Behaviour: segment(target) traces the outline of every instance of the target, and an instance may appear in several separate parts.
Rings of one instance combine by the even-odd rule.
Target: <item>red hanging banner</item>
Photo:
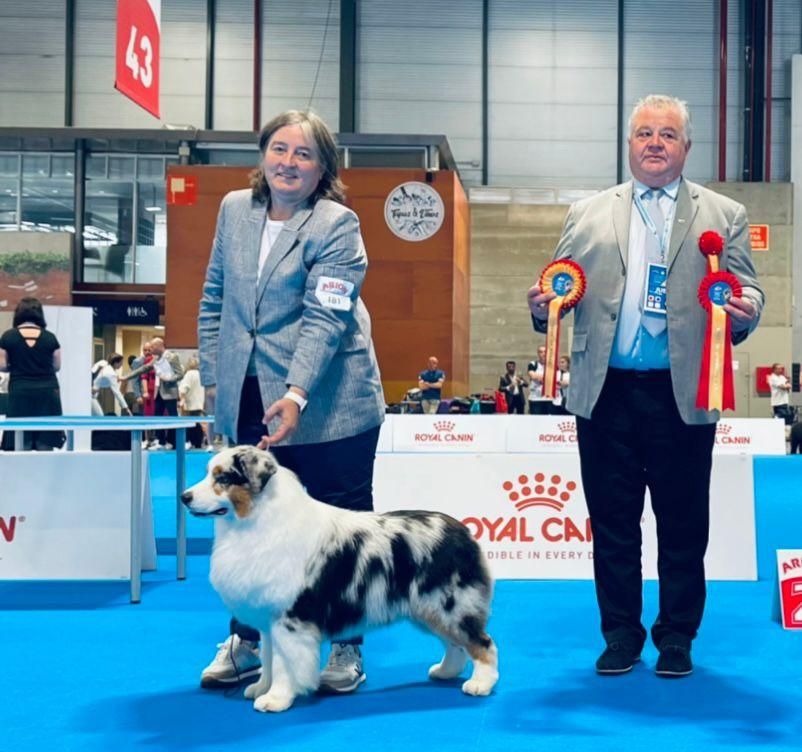
[[[160,10],[161,0],[117,0],[116,64],[115,88],[156,117],[160,117],[159,104],[160,34]]]

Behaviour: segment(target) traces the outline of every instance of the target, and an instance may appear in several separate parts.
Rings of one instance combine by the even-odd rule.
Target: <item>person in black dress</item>
[[[12,328],[0,335],[0,370],[10,372],[7,414],[8,418],[62,415],[59,385],[56,375],[61,363],[60,345],[55,335],[47,330],[42,305],[36,298],[26,297],[21,300],[15,310]],[[62,431],[25,431],[24,436],[24,450],[51,451],[63,443],[64,435]],[[14,434],[10,431],[4,435],[2,448],[7,451],[14,450]]]

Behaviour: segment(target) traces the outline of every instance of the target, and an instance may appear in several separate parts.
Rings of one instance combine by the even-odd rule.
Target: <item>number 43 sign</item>
[[[802,550],[777,550],[778,580],[778,587],[775,598],[775,617],[779,615],[785,629],[802,630]]]
[[[159,117],[160,4],[162,0],[118,0],[117,5],[116,65],[115,88],[155,116]]]

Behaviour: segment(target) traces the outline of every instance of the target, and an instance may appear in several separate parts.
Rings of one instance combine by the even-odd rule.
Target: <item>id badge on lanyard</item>
[[[661,250],[661,263],[649,262],[647,268],[646,284],[644,288],[643,311],[659,315],[666,315],[666,297],[667,287],[666,283],[668,267],[665,261],[665,252],[668,246],[668,240],[674,213],[674,205],[665,219],[662,235],[657,237]],[[646,231],[658,235],[656,226],[636,193],[635,203],[646,227]]]
[[[647,278],[644,291],[643,310],[654,314],[666,315],[666,289],[667,267],[665,264],[653,263],[649,263],[647,269]]]

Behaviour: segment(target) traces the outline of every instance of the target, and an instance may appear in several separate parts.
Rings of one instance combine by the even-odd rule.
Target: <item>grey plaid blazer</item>
[[[670,367],[674,396],[681,416],[687,424],[703,424],[718,421],[719,411],[698,410],[695,404],[707,315],[697,300],[698,287],[706,272],[707,261],[698,248],[699,237],[704,231],[713,230],[725,238],[725,248],[720,260],[720,268],[734,274],[745,288],[743,294],[757,307],[758,315],[749,330],[732,334],[735,345],[745,339],[757,325],[765,297],[758,283],[752,259],[746,211],[743,205],[684,179],[680,184],[669,248],[667,286],[667,319]],[[589,419],[604,383],[613,344],[626,278],[633,185],[631,181],[574,204],[569,211],[554,259],[574,259],[584,270],[587,277],[587,292],[576,308],[571,353],[571,384],[567,405],[568,411]],[[536,330],[545,331],[545,323],[533,319]]]
[[[370,317],[359,295],[368,263],[356,214],[338,203],[323,199],[295,213],[278,235],[257,281],[258,258],[267,209],[247,189],[230,192],[222,201],[201,301],[198,322],[201,383],[217,387],[215,414],[217,431],[235,438],[241,390],[253,350],[264,408],[283,396],[289,384],[306,389],[310,398],[296,432],[285,441],[286,445],[325,442],[353,436],[383,423],[385,406],[379,370],[371,338]],[[326,283],[325,277],[349,288],[350,310],[338,310],[320,290]]]

